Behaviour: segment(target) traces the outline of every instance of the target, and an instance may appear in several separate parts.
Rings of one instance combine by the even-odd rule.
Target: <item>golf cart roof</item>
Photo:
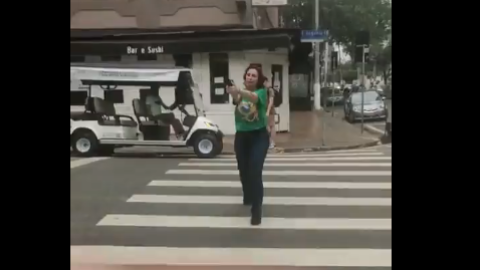
[[[71,79],[74,80],[110,81],[130,81],[153,82],[177,82],[181,73],[191,73],[191,69],[181,67],[163,66],[156,64],[120,63],[122,64],[114,63],[77,63],[75,64],[71,64]]]

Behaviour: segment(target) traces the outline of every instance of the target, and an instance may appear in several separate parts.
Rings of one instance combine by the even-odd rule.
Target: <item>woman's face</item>
[[[253,89],[256,87],[258,80],[258,73],[256,69],[251,68],[251,69],[248,70],[245,76],[245,84],[247,88]]]

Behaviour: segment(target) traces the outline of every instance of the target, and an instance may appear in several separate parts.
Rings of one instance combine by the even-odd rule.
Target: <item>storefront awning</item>
[[[71,41],[71,55],[98,55],[102,56],[109,55],[129,55],[152,54],[186,54],[191,53],[214,52],[237,51],[261,49],[290,48],[290,36],[286,34],[254,35],[243,34],[245,35],[239,35],[223,37],[205,37],[185,38],[158,40],[127,40],[121,40],[115,41],[111,40],[93,41]]]

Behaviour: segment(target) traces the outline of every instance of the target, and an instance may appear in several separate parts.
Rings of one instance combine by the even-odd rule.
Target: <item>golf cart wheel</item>
[[[72,143],[71,147],[72,147],[74,154],[84,157],[93,156],[96,152],[98,148],[98,141],[95,135],[90,131],[85,130],[87,131],[80,131],[76,132],[73,136]]]
[[[196,155],[200,158],[212,158],[219,154],[221,151],[222,146],[215,135],[207,133],[203,134],[201,134],[196,137],[194,144],[194,151]]]

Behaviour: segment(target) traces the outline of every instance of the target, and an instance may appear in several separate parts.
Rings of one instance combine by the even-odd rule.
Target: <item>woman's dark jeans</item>
[[[236,131],[234,146],[240,178],[244,195],[244,201],[252,204],[252,212],[260,208],[263,201],[263,186],[262,175],[264,162],[269,148],[269,135],[266,128],[252,131]]]

